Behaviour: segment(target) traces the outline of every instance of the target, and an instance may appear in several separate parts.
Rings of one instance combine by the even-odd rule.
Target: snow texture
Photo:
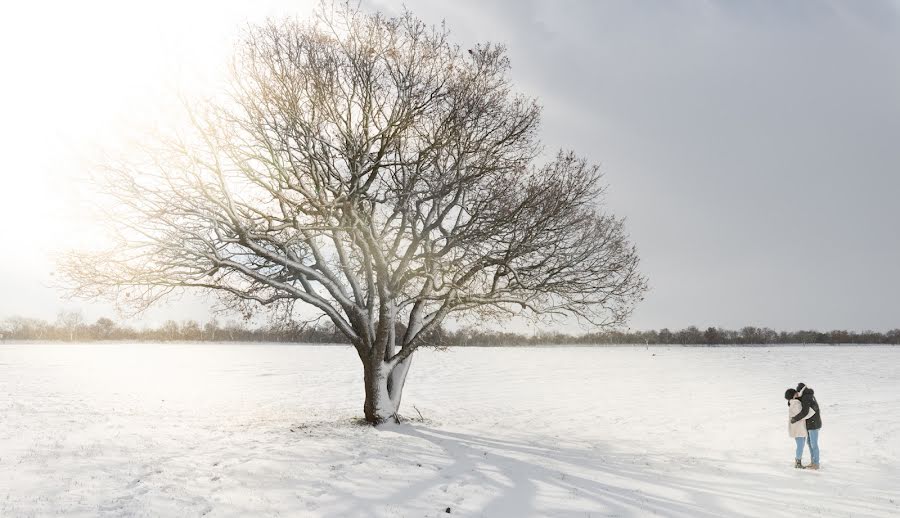
[[[400,412],[412,421],[376,429],[358,424],[363,404],[362,369],[354,350],[343,346],[145,344],[73,345],[6,344],[0,348],[0,516],[338,516],[342,517],[719,516],[900,516],[900,348],[879,347],[703,348],[580,348],[456,349],[416,353]],[[801,380],[815,389],[825,423],[820,436],[822,471],[793,470],[793,441],[786,433],[785,389]]]

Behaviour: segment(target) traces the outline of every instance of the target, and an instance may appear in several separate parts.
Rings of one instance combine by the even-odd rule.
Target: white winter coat
[[[799,399],[792,399],[789,403],[789,436],[793,438],[802,437],[807,437],[808,434],[806,424],[806,420],[816,412],[810,407],[808,414],[802,419],[794,423],[790,423],[790,419],[797,415],[802,409],[802,405]]]

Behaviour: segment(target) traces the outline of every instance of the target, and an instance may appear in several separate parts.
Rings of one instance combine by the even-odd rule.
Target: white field
[[[576,348],[460,349],[420,352],[413,363],[402,410],[415,421],[378,430],[354,424],[362,409],[361,368],[353,350],[340,346],[230,345],[38,345],[0,344],[0,516],[330,516],[341,517],[720,516],[900,516],[900,347],[732,348]],[[804,380],[816,390],[824,421],[820,441],[823,469],[819,472],[792,469],[793,440],[788,437],[784,388]]]

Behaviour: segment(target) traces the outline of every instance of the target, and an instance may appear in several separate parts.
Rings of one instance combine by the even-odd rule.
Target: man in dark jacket
[[[802,406],[800,412],[790,420],[795,422],[806,417],[812,409],[815,413],[806,420],[808,435],[807,441],[810,449],[812,463],[806,468],[815,470],[819,469],[819,458],[818,435],[822,425],[821,415],[818,403],[815,398],[814,391],[803,383],[799,383],[797,387],[797,393],[796,397],[800,400]]]

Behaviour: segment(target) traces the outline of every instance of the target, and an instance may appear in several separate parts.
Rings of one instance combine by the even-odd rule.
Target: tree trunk
[[[376,425],[390,421],[399,422],[398,412],[403,389],[411,360],[411,356],[404,361],[391,368],[389,364],[381,359],[371,360],[364,365],[364,373],[365,395],[364,412],[366,421],[371,424]]]

